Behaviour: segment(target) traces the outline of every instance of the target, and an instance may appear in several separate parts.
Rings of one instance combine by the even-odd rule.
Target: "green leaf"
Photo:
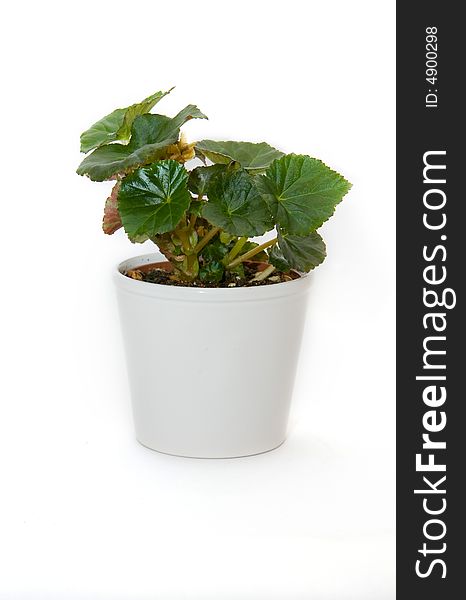
[[[305,236],[298,236],[278,231],[278,247],[274,246],[269,253],[270,262],[279,270],[288,272],[291,268],[301,272],[307,272],[313,269],[324,261],[326,256],[326,246],[321,236],[315,231]]]
[[[180,111],[172,120],[175,126],[179,128],[188,121],[194,118],[203,119],[209,119],[205,114],[201,112],[199,108],[195,105],[190,104]]]
[[[292,268],[284,257],[282,252],[276,243],[275,245],[268,249],[268,253],[269,261],[276,269],[282,272],[287,272]]]
[[[144,143],[154,143],[154,137],[158,140],[156,141],[173,139],[178,140],[179,132],[180,128],[188,121],[194,118],[207,119],[207,117],[201,112],[197,106],[193,105],[188,105],[178,113],[175,117],[171,118],[161,115],[144,115],[143,118],[147,121],[144,125],[146,129],[145,135],[139,138],[139,131],[137,139],[133,141],[133,135],[130,144],[135,144],[139,147]],[[154,126],[150,117],[160,117]],[[167,142],[171,144],[172,142]]]
[[[202,282],[206,283],[215,284],[219,283],[222,279],[224,274],[225,268],[223,264],[219,262],[213,261],[215,262],[210,262],[200,267],[199,272],[199,277]]]
[[[204,206],[204,201],[192,200],[188,209],[188,211],[191,215],[195,215],[196,217],[200,217],[202,212],[203,204]]]
[[[332,170],[321,161],[317,159],[302,155],[289,154],[273,162],[263,176],[257,176],[256,181],[278,225],[288,233],[299,235],[305,235],[321,226],[334,212],[336,206],[352,186],[339,174]]]
[[[244,170],[235,170],[226,172],[213,180],[207,191],[209,200],[205,205],[202,213],[204,218],[214,225],[233,235],[240,236],[250,236],[261,235],[273,227],[273,222],[266,204],[255,186],[253,178]]]
[[[240,263],[233,268],[229,268],[228,271],[230,274],[234,274],[235,275],[234,279],[237,281],[240,279],[244,279],[245,277],[245,273],[244,264]]]
[[[201,281],[211,283],[213,284],[218,283],[222,280],[225,270],[225,266],[222,261],[229,251],[229,245],[222,242],[219,235],[204,247],[201,251],[201,265],[199,273]]]
[[[78,175],[87,175],[92,181],[103,181],[111,177],[116,174],[124,174],[137,167],[154,161],[163,157],[163,152],[167,145],[177,142],[178,137],[178,133],[170,138],[161,141],[143,145],[136,149],[132,143],[126,146],[115,144],[99,147],[82,161],[77,170]],[[133,130],[138,126],[138,119],[143,119],[139,116],[134,123]]]
[[[131,126],[137,116],[147,113],[166,95],[171,92],[172,88],[166,92],[160,91],[146,98],[141,102],[125,108],[120,108],[107,115],[92,125],[89,129],[82,133],[80,138],[81,144],[81,152],[86,153],[93,149],[117,140],[128,141],[131,133]]]
[[[221,243],[227,246],[230,246],[231,242],[235,241],[236,242],[237,237],[222,231],[219,235],[219,239]]]
[[[218,236],[206,245],[202,250],[201,253],[202,258],[207,262],[214,261],[221,261],[225,257],[229,250],[229,246],[222,243]]]
[[[152,239],[157,235],[173,230],[181,219],[191,200],[187,185],[188,174],[182,165],[172,160],[164,160],[139,169],[122,180],[118,198],[118,206],[124,228],[130,239],[140,236],[147,236]]]
[[[176,139],[179,133],[179,127],[175,126],[172,119],[164,115],[154,114],[139,115],[134,121],[131,134],[131,140],[129,144],[122,147],[132,152],[142,148],[146,145],[150,145],[156,143],[163,142],[168,139]],[[113,143],[112,147],[119,147]]]
[[[260,172],[264,170],[275,160],[283,156],[283,153],[264,142],[259,143],[227,141],[202,140],[196,144],[195,149],[197,154],[210,160],[214,163],[227,164],[233,161],[239,163],[242,168],[255,172]]]
[[[194,194],[201,196],[206,195],[208,187],[215,177],[224,172],[227,166],[219,164],[208,166],[195,167],[190,173],[189,177],[188,186],[189,190]]]
[[[114,144],[102,146],[96,149],[82,161],[77,170],[77,174],[89,176],[93,181],[102,181],[109,178],[117,173],[125,173],[142,165],[150,163],[163,157],[165,147],[178,141],[181,126],[188,120],[192,118],[206,118],[195,105],[188,105],[173,118],[156,114],[148,114],[137,116],[134,121],[132,128],[131,139],[128,145]]]

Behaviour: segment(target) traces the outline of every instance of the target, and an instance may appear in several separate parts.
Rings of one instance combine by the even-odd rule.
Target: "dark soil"
[[[284,273],[274,271],[270,276],[263,280],[259,281],[251,281],[258,272],[263,270],[267,266],[262,263],[250,263],[244,265],[245,277],[241,278],[235,273],[226,273],[225,280],[218,284],[211,284],[198,281],[189,282],[174,279],[170,268],[169,263],[158,263],[150,265],[145,265],[137,269],[129,270],[123,274],[131,278],[151,283],[176,286],[203,288],[221,288],[244,287],[251,287],[263,285],[271,285],[283,282],[290,281],[299,277],[296,272]]]

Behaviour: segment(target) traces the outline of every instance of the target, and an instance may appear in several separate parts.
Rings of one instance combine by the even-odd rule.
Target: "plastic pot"
[[[242,288],[194,288],[155,284],[132,279],[123,274],[126,270],[164,260],[160,254],[150,254],[129,259],[121,263],[114,271],[132,400],[132,405],[137,439],[145,446],[160,452],[188,457],[223,458],[246,456],[273,450],[285,441],[290,406],[305,316],[310,277],[304,276],[289,282]]]

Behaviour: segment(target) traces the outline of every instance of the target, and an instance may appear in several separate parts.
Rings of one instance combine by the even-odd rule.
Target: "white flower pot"
[[[164,453],[192,457],[221,458],[245,456],[265,452],[281,445],[286,435],[288,416],[304,322],[310,277],[304,276],[290,282],[244,288],[196,288],[159,285],[131,279],[122,274],[125,270],[164,260],[160,253],[131,258],[120,264],[114,274],[125,346],[137,439],[145,446]]]

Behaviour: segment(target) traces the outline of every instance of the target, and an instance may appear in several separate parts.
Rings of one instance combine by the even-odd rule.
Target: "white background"
[[[352,1],[205,1],[95,2],[17,2],[8,7],[2,19],[1,257],[1,321],[2,365],[0,419],[0,600],[328,600],[386,600],[394,596],[394,2]],[[121,232],[109,238],[100,231],[103,206],[110,184],[96,184],[77,176],[79,133],[106,113],[175,84],[178,88],[156,108],[171,116],[189,102],[197,104],[211,119],[187,124],[188,138],[265,140],[283,150],[316,155],[350,179],[355,186],[323,230],[329,258],[315,273],[288,441],[278,450],[261,456],[234,460],[190,460],[161,455],[141,447],[134,439],[124,361],[110,271],[115,262],[151,249],[131,245]]]

